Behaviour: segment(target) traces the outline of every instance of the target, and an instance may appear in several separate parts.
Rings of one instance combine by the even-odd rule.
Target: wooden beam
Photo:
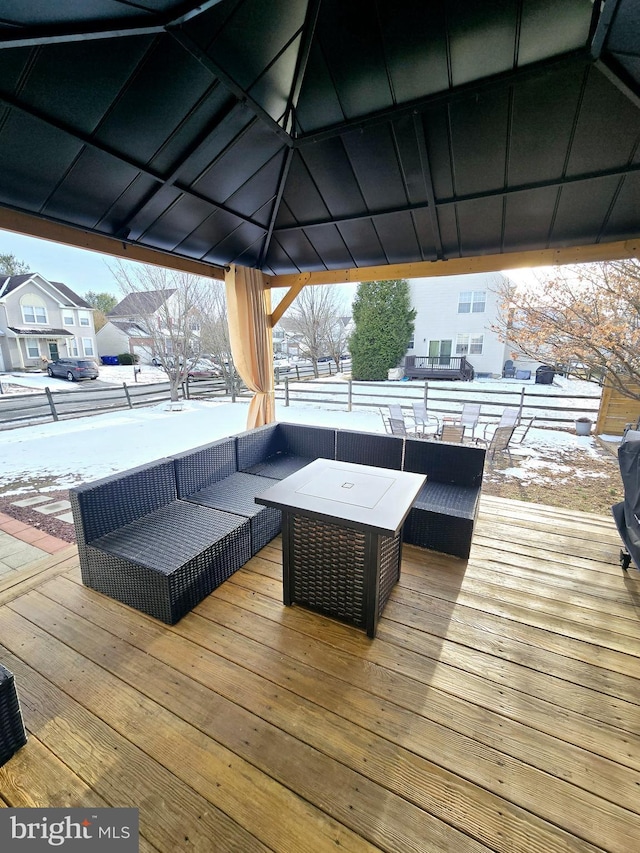
[[[270,315],[269,319],[272,329],[282,317],[287,309],[292,303],[302,290],[304,286],[304,281],[291,286],[286,294]],[[265,288],[268,289],[272,286],[266,276],[265,279]]]
[[[204,262],[171,253],[126,242],[116,238],[96,233],[72,226],[0,206],[0,228],[5,230],[105,254],[126,260],[149,264],[224,281],[224,268]]]
[[[572,264],[640,257],[640,237],[634,240],[561,248],[534,250],[431,261],[334,270],[276,275],[265,279],[265,287],[290,287],[302,285],[337,284],[400,278],[407,279],[498,271],[515,268]]]

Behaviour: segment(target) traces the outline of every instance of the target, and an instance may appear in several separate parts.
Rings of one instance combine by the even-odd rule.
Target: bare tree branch
[[[506,280],[496,291],[502,300],[499,318],[493,329],[516,350],[533,359],[567,365],[573,362],[579,362],[600,373],[611,386],[627,397],[640,400],[640,260],[627,260],[558,268],[548,277],[540,279],[536,287],[516,288]]]

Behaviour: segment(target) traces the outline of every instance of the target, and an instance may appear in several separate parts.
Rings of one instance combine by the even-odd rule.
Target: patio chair
[[[408,435],[404,419],[400,419],[391,417],[388,420],[389,426],[389,430],[390,434],[397,436],[407,437]]]
[[[446,424],[462,427],[463,433],[463,437],[468,429],[471,433],[471,439],[475,440],[475,430],[479,420],[480,412],[480,404],[470,403],[464,403],[460,416],[448,416],[444,418],[443,431]]]
[[[423,402],[412,402],[413,418],[415,425],[415,431],[424,437],[427,435],[435,436],[439,435],[441,428],[440,419],[436,416],[428,413]]]
[[[478,437],[478,441],[489,443],[494,432],[497,428],[513,426],[517,426],[519,422],[520,409],[516,407],[505,407],[497,424],[489,423],[485,424],[482,437]]]
[[[463,441],[464,433],[464,427],[460,424],[445,422],[440,433],[441,441],[461,443]]]
[[[487,450],[487,457],[492,460],[497,452],[506,452],[510,457],[509,450],[509,445],[516,427],[514,426],[497,427],[492,437]]]
[[[515,378],[515,368],[513,360],[507,359],[504,364],[502,375],[503,378]]]

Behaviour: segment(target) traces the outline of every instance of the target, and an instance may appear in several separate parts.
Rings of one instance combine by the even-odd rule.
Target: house
[[[501,376],[505,360],[512,358],[512,347],[501,341],[492,326],[497,320],[499,309],[499,297],[497,291],[502,280],[506,278],[501,272],[473,274],[415,279],[409,281],[412,306],[417,310],[413,337],[407,351],[407,356],[427,356],[437,364],[445,365],[464,356],[472,364],[476,376],[483,375]],[[531,369],[531,364],[522,365],[518,365]]]
[[[176,292],[175,288],[128,293],[108,314],[106,323],[96,335],[99,356],[118,355],[125,352],[137,355],[141,363],[150,363],[154,355],[154,337],[148,325],[152,322],[160,330],[167,321],[167,316],[171,314],[170,301]]]
[[[0,370],[20,370],[42,368],[44,362],[70,356],[96,358],[97,350],[92,307],[63,283],[49,281],[37,272],[4,277],[0,276]]]

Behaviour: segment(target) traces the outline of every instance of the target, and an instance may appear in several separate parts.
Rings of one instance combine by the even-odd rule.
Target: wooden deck
[[[0,770],[0,803],[9,806],[139,806],[142,851],[287,851],[416,851],[552,853],[601,850],[630,853],[640,846],[640,572],[621,573],[618,563],[619,539],[610,519],[485,497],[469,563],[406,546],[402,574],[372,642],[360,631],[281,603],[281,549],[277,539],[172,629],[81,586],[74,550],[53,557],[30,572],[25,584],[0,591],[0,660],[14,672],[30,737],[27,745]]]

